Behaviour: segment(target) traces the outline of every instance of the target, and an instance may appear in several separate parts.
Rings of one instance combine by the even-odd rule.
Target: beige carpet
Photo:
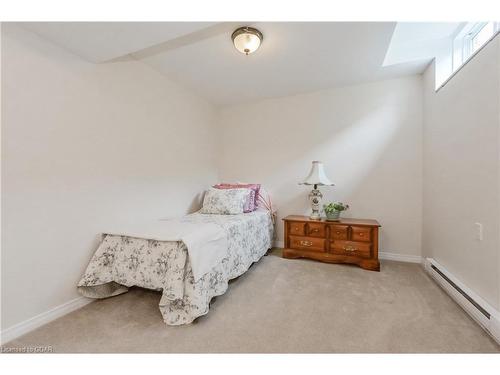
[[[95,302],[11,342],[6,346],[52,346],[54,352],[309,352],[499,352],[499,346],[415,264],[382,261],[381,273],[363,270],[353,266],[328,264],[305,260],[288,260],[280,258],[279,249],[265,257],[245,274],[230,284],[228,292],[215,300],[208,315],[200,318],[192,325],[177,327],[164,326],[158,307],[160,293],[141,289],[133,289],[127,294]]]

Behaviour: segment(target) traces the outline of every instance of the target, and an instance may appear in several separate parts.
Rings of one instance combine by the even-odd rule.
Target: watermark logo
[[[53,353],[53,347],[51,346],[28,346],[10,347],[0,346],[0,353]]]

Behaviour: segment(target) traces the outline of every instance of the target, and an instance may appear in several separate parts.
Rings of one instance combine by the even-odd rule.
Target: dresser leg
[[[359,263],[359,266],[364,269],[369,270],[376,271],[380,271],[380,265],[379,261],[369,260],[365,261],[363,261]]]
[[[282,252],[282,258],[292,259],[296,259],[301,258],[301,256],[292,250],[293,251],[291,251],[287,249],[283,249]]]

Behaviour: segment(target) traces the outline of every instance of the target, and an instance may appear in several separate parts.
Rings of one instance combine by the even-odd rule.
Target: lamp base
[[[319,220],[317,221],[321,220],[321,216],[320,216],[319,212],[315,212],[313,211],[309,217],[312,220]]]
[[[315,187],[317,187],[315,184],[314,188],[309,195],[309,199],[311,203],[312,212],[310,216],[311,221],[312,220],[321,220],[320,210],[320,206],[322,198],[322,193]]]

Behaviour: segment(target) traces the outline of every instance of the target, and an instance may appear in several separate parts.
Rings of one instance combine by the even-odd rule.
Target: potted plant
[[[341,212],[346,210],[349,209],[349,205],[341,202],[331,202],[323,206],[324,211],[328,220],[339,220],[340,214]]]

